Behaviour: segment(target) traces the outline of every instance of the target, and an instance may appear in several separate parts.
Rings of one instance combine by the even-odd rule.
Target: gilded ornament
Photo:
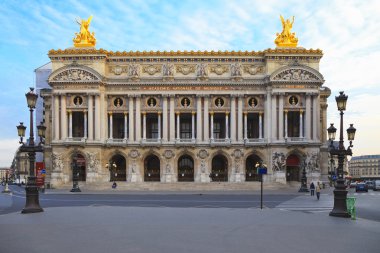
[[[92,14],[87,20],[80,19],[79,21],[77,18],[76,22],[80,25],[80,31],[79,33],[75,33],[75,38],[73,39],[74,45],[74,47],[82,48],[85,47],[95,47],[96,41],[95,34],[94,32],[90,33],[89,28],[92,18]]]
[[[281,14],[280,17],[282,24],[283,29],[281,33],[276,33],[277,37],[274,41],[278,48],[279,47],[297,47],[298,39],[298,38],[294,37],[297,35],[293,32],[291,32],[292,27],[294,22],[294,16],[292,17],[292,21],[291,21],[288,19],[284,20],[284,19]]]
[[[188,75],[188,74],[196,72],[195,71],[195,65],[178,65],[177,67],[176,65],[176,70],[184,75]]]

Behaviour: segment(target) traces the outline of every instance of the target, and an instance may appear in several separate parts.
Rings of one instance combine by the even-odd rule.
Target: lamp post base
[[[298,192],[309,192],[309,188],[308,190],[307,186],[301,185],[301,186]]]
[[[328,214],[331,216],[346,218],[350,218],[352,216],[348,213],[347,208],[346,200],[347,198],[347,191],[344,184],[344,180],[342,179],[337,179],[337,184],[334,191],[334,205],[333,210]]]
[[[1,192],[4,193],[11,193],[10,189],[9,191],[8,183],[5,184],[5,189]]]
[[[82,191],[78,188],[73,188],[69,191],[72,192],[80,192]]]
[[[26,203],[24,208],[21,213],[25,214],[28,213],[32,213],[43,212],[43,210],[40,206],[39,203],[39,195],[38,188],[36,185],[36,177],[30,177],[32,176],[28,177],[28,182],[25,188],[26,194]]]

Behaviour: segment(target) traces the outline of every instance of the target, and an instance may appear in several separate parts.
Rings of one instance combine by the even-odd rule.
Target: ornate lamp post
[[[343,164],[346,157],[348,155],[352,156],[351,148],[353,147],[352,142],[354,139],[356,130],[351,123],[350,126],[347,130],[348,139],[350,142],[350,144],[346,150],[344,146],[343,133],[343,115],[346,108],[346,104],[348,96],[345,95],[343,91],[341,91],[339,96],[336,96],[336,100],[338,108],[340,112],[340,130],[339,145],[336,149],[333,144],[337,130],[333,124],[327,129],[329,137],[331,143],[330,148],[330,156],[338,156],[338,164],[337,173],[338,178],[335,185],[334,196],[334,205],[333,209],[330,213],[329,216],[344,217],[348,218],[352,216],[350,216],[347,211],[346,201],[347,195],[347,191],[344,183],[345,181],[343,178]]]
[[[309,192],[309,190],[307,186],[306,168],[306,164],[305,159],[302,163],[302,173],[301,182],[301,186],[299,190],[299,192]]]
[[[105,167],[108,169],[109,169],[110,173],[110,181],[115,181],[115,180],[117,176],[117,174],[116,170],[117,166],[115,162],[109,161],[109,163],[106,163]]]
[[[45,131],[46,127],[42,126],[38,127],[39,131],[38,132],[41,142],[36,146],[34,141],[33,124],[33,111],[35,107],[37,101],[38,95],[34,92],[34,88],[30,88],[30,91],[26,94],[27,102],[28,106],[30,110],[30,134],[28,143],[23,143],[23,138],[25,135],[26,128],[21,121],[19,126],[17,126],[18,134],[20,138],[20,144],[22,144],[19,151],[28,153],[29,163],[30,168],[28,180],[25,188],[26,192],[26,203],[22,213],[34,213],[43,211],[39,204],[39,195],[38,188],[36,184],[36,178],[34,170],[35,166],[35,160],[36,152],[43,152],[42,140],[45,136]]]
[[[79,168],[78,169],[77,159],[75,156],[71,165],[72,169],[73,186],[70,192],[81,192],[81,191],[78,184]]]

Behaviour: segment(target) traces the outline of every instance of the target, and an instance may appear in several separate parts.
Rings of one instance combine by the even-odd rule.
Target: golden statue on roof
[[[96,41],[95,34],[94,32],[90,33],[89,29],[88,31],[92,18],[92,15],[86,20],[80,19],[79,21],[77,18],[76,22],[80,25],[80,31],[79,33],[75,33],[75,37],[73,40],[75,48],[76,47],[95,47]]]
[[[291,30],[294,22],[294,16],[292,17],[292,21],[291,21],[288,19],[284,20],[284,19],[281,14],[280,17],[282,24],[283,29],[281,33],[282,34],[276,33],[277,37],[274,41],[278,48],[279,47],[297,47],[298,39],[298,38],[294,37],[297,35],[293,32],[292,34]]]

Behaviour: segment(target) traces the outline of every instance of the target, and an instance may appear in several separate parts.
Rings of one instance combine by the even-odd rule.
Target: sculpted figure
[[[75,37],[73,40],[75,48],[76,47],[82,47],[95,46],[96,42],[95,36],[94,32],[90,33],[89,29],[89,25],[90,25],[92,19],[92,15],[86,20],[81,19],[76,21],[80,26],[80,31],[79,33],[75,33]]]
[[[234,62],[231,66],[231,76],[236,76],[234,77],[240,76],[242,75],[241,70],[241,64],[237,62],[235,64]]]
[[[283,31],[279,34],[279,33],[276,34],[277,36],[275,40],[275,44],[280,47],[296,47],[298,42],[298,40],[295,36],[295,35],[294,31],[292,34],[291,30],[294,22],[294,16],[292,17],[292,21],[291,21],[288,19],[285,20],[282,16],[281,14],[280,17],[282,24]]]
[[[203,63],[201,63],[197,65],[197,76],[199,77],[203,77],[207,76],[208,72],[207,74],[207,65]]]
[[[167,63],[163,65],[163,75],[166,76],[173,76],[174,74],[174,64],[171,63]]]
[[[284,168],[286,163],[285,159],[285,155],[282,153],[274,152],[272,157],[273,165],[273,171],[283,171]]]

